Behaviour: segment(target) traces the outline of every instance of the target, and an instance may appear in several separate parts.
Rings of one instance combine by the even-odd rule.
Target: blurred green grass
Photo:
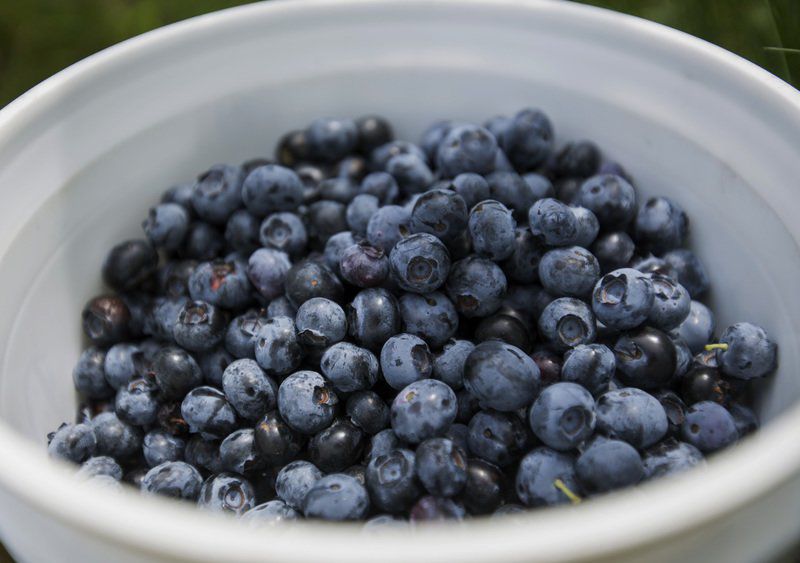
[[[72,63],[115,43],[160,26],[200,14],[250,2],[239,0],[0,0],[0,108],[37,83]],[[586,3],[640,16],[693,34],[748,58],[796,87],[800,87],[800,53],[790,49],[800,49],[800,0],[585,0]]]

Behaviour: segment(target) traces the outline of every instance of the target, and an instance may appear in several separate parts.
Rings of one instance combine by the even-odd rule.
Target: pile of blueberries
[[[49,436],[49,454],[81,465],[78,474],[113,489],[127,483],[148,494],[161,494],[269,524],[296,519],[367,520],[367,527],[511,512],[572,502],[700,465],[706,456],[732,444],[759,425],[751,408],[753,385],[776,369],[776,346],[760,327],[744,322],[730,326],[717,337],[713,314],[701,301],[710,288],[706,270],[686,244],[689,219],[676,201],[660,196],[639,202],[630,177],[618,163],[606,160],[592,141],[570,142],[556,149],[552,124],[543,112],[526,108],[512,117],[495,117],[483,125],[449,121],[433,123],[417,144],[394,139],[391,125],[383,118],[321,119],[282,138],[273,157],[234,165],[214,165],[191,183],[171,187],[143,221],[145,238],[125,241],[111,249],[101,271],[110,292],[89,300],[81,316],[89,345],[72,372],[81,403],[76,424],[65,424]]]

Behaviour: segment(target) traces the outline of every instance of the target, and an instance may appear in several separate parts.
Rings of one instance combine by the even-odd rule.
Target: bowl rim
[[[800,405],[794,405],[755,435],[716,457],[707,468],[609,495],[577,508],[561,507],[525,514],[508,521],[484,520],[415,529],[415,542],[402,531],[366,537],[352,527],[305,521],[284,530],[254,530],[219,515],[206,514],[164,499],[144,499],[131,492],[117,494],[75,481],[66,464],[43,462],[42,446],[23,437],[0,421],[0,443],[4,444],[4,455],[0,456],[0,485],[7,492],[64,525],[143,554],[210,561],[226,560],[257,561],[269,554],[274,560],[313,561],[349,561],[379,552],[386,561],[405,561],[409,559],[483,561],[489,548],[495,558],[553,560],[597,558],[665,541],[688,530],[697,531],[788,481],[800,467],[800,443],[792,439],[800,421]],[[0,151],[73,87],[102,77],[111,68],[146,58],[196,36],[229,30],[254,17],[276,21],[281,18],[321,17],[341,11],[400,9],[394,0],[307,0],[303,2],[278,1],[240,6],[199,16],[154,30],[100,51],[43,81],[0,111]],[[601,26],[608,32],[678,56],[692,58],[692,63],[736,85],[744,94],[766,104],[773,122],[800,132],[800,94],[785,82],[741,57],[685,33],[643,19],[585,5],[544,0],[436,0],[436,9],[463,9],[547,15],[580,27]],[[420,10],[432,7],[426,0],[405,0],[402,9]],[[684,509],[691,500],[704,499],[689,511]],[[770,452],[779,452],[766,464],[760,461]],[[569,532],[580,527],[581,535]],[[312,532],[316,541],[306,541]],[[432,541],[441,548],[431,550]]]

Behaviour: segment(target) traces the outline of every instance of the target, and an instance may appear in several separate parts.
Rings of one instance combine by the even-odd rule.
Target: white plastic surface
[[[518,561],[649,560],[755,561],[780,548],[799,531],[800,475],[798,347],[800,263],[797,184],[800,173],[800,94],[745,61],[693,38],[636,19],[566,3],[438,0],[434,2],[279,2],[236,9],[173,26],[112,48],[54,77],[0,113],[0,312],[0,534],[21,561],[197,560],[341,561],[408,560]],[[400,138],[417,139],[423,127],[436,118],[481,120],[526,106],[540,107],[552,117],[559,139],[591,138],[632,173],[641,195],[670,194],[690,213],[693,245],[710,270],[719,327],[742,319],[760,323],[779,341],[781,369],[774,385],[762,396],[761,415],[772,422],[755,438],[713,460],[706,469],[571,508],[535,512],[513,525],[476,521],[454,529],[420,531],[413,541],[401,535],[366,539],[355,529],[309,524],[285,532],[253,532],[228,521],[162,502],[84,491],[44,458],[44,434],[75,414],[70,371],[82,347],[79,314],[84,301],[100,289],[98,268],[112,243],[140,233],[140,221],[163,189],[219,161],[235,162],[270,154],[279,135],[320,115],[351,116],[374,112],[390,117]]]

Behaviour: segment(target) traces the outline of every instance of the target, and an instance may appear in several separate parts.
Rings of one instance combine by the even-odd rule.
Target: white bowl
[[[504,1],[282,2],[245,6],[171,26],[106,50],[54,76],[0,112],[0,312],[0,444],[0,531],[9,550],[22,561],[445,561],[676,561],[757,561],[775,553],[800,532],[800,470],[798,349],[800,204],[796,192],[800,169],[800,95],[781,81],[740,58],[694,38],[639,19],[567,3]],[[710,269],[719,325],[745,319],[764,325],[780,343],[781,367],[776,380],[760,399],[760,412],[768,424],[759,434],[712,460],[708,467],[573,507],[538,511],[512,521],[471,521],[460,526],[428,527],[411,539],[402,533],[365,538],[355,527],[309,523],[282,530],[252,531],[227,518],[203,514],[176,503],[102,491],[74,483],[67,469],[45,459],[45,434],[75,414],[70,371],[82,345],[78,314],[85,300],[100,289],[98,269],[110,244],[137,234],[146,210],[164,188],[218,161],[238,162],[271,152],[278,135],[319,115],[355,116],[374,111],[391,118],[401,138],[415,139],[430,120],[446,117],[477,120],[533,105],[550,114],[560,139],[591,138],[631,171],[642,194],[671,194],[687,208],[692,220],[692,244]]]

